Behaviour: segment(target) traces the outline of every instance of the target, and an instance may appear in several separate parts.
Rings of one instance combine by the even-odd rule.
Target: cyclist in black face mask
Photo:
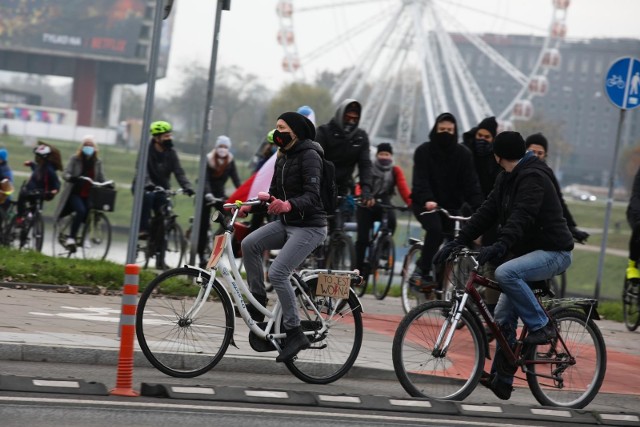
[[[172,127],[170,123],[163,121],[156,121],[151,124],[150,131],[152,136],[147,163],[147,174],[145,184],[145,192],[141,213],[140,234],[139,238],[147,238],[150,216],[150,212],[153,207],[156,214],[167,201],[166,196],[162,193],[150,191],[158,186],[170,190],[170,176],[174,175],[186,195],[194,195],[194,190],[181,165],[177,153],[173,148]],[[131,190],[135,188],[135,179]]]
[[[359,184],[362,190],[362,200],[368,206],[373,206],[374,200],[372,195],[371,178],[372,165],[370,155],[370,148],[368,135],[364,130],[358,127],[362,110],[361,104],[353,99],[346,99],[339,105],[333,118],[326,124],[320,126],[317,130],[316,140],[324,150],[326,159],[332,161],[335,166],[336,182],[339,194],[343,196],[354,194],[355,182],[353,175],[357,164],[358,170]],[[353,206],[348,210],[352,212]],[[343,206],[343,210],[347,207]]]
[[[422,144],[415,150],[411,197],[413,211],[426,233],[422,254],[416,264],[416,268],[409,282],[416,291],[430,295],[435,285],[434,274],[431,267],[433,257],[447,234],[452,234],[454,225],[452,221],[440,214],[420,215],[424,211],[432,210],[439,206],[458,216],[464,208],[474,210],[482,203],[483,199],[471,152],[465,147],[457,142],[458,131],[456,118],[451,113],[444,113],[438,116],[429,136],[430,141]]]

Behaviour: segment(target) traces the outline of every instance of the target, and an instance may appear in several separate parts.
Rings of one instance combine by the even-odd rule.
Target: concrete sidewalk
[[[118,295],[91,295],[57,291],[53,287],[48,290],[34,289],[15,289],[0,285],[0,302],[3,314],[0,320],[0,360],[39,361],[117,365],[120,342],[117,334],[122,298]],[[393,336],[397,326],[403,315],[399,298],[389,298],[379,301],[368,295],[363,298],[365,334],[361,351],[354,367],[350,373],[350,377],[369,377],[381,379],[394,379],[391,351]],[[627,332],[623,324],[611,321],[603,320],[597,322],[604,336],[607,345],[608,365],[602,392],[640,395],[640,370],[633,368],[640,366],[640,332]],[[229,370],[264,372],[266,363],[271,371],[278,367],[283,373],[288,372],[284,366],[274,363],[275,352],[255,353],[248,344],[248,327],[240,320],[236,325],[235,341],[239,348],[230,346],[220,365]],[[135,354],[135,364],[140,365],[149,365],[139,349]]]

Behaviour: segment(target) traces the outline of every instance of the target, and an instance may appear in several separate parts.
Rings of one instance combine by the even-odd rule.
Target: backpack
[[[320,191],[320,195],[322,203],[327,215],[333,215],[338,206],[338,193],[336,179],[335,167],[332,161],[326,160],[323,155],[322,160],[323,166],[322,175],[322,179]]]

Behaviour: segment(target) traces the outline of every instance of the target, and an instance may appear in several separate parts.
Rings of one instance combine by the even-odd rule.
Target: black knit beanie
[[[518,160],[522,158],[526,151],[524,139],[519,132],[513,131],[504,131],[497,135],[493,143],[493,151],[495,155],[508,160]]]
[[[296,112],[285,112],[278,117],[278,120],[281,119],[287,123],[287,124],[295,134],[299,140],[304,140],[309,139],[314,140],[316,135],[315,128],[313,124],[309,119],[302,115]]]
[[[387,142],[383,142],[383,143],[378,144],[377,149],[377,153],[383,152],[387,152],[391,154],[393,154],[393,149],[391,144]]]
[[[533,144],[542,146],[547,154],[548,154],[548,141],[545,136],[541,133],[536,133],[527,137],[525,142],[526,148],[530,148],[528,147]]]
[[[495,118],[496,117],[491,116],[484,119],[478,124],[477,129],[484,129],[486,130],[495,138],[497,131],[498,124]]]

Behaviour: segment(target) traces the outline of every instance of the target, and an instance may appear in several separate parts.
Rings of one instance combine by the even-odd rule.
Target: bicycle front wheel
[[[623,317],[626,328],[630,331],[635,331],[640,324],[640,283],[625,279],[622,298],[623,304]]]
[[[355,254],[355,249],[352,240],[347,234],[343,236],[335,237],[330,237],[330,246],[327,258],[327,268],[335,270],[351,270],[354,268]]]
[[[422,251],[422,244],[418,243],[411,246],[403,262],[403,266],[401,276],[401,300],[403,309],[406,314],[421,304],[427,301],[425,294],[411,287],[409,282],[410,278]]]
[[[182,266],[182,262],[186,248],[185,236],[180,225],[174,222],[167,227],[166,232],[166,241],[164,263],[168,268],[178,268]]]
[[[73,214],[64,217],[55,222],[53,230],[52,247],[53,245],[53,256],[60,257],[70,257],[74,252],[70,251],[66,244],[66,240],[70,235],[70,231],[73,215]]]
[[[305,382],[313,384],[326,384],[334,382],[344,376],[354,364],[361,348],[363,336],[362,308],[358,299],[353,292],[349,292],[349,298],[345,300],[315,295],[317,283],[317,277],[305,281],[303,287],[309,290],[307,299],[300,294],[297,295],[298,312],[301,320],[301,325],[304,331],[315,330],[319,331],[324,320],[326,331],[307,336],[311,342],[310,348],[299,352],[295,360],[286,363],[287,368],[298,378]],[[316,313],[310,304],[314,305],[320,314]]]
[[[204,301],[204,288],[210,277],[208,273],[188,268],[180,268],[166,271],[151,281],[142,294],[137,308],[136,319],[136,333],[141,350],[152,365],[162,372],[173,377],[189,378],[198,376],[212,369],[223,357],[233,336],[234,322],[233,306],[222,285],[216,280],[206,301]]]
[[[597,394],[603,382],[606,370],[606,349],[604,340],[600,331],[593,321],[587,318],[584,313],[574,310],[564,309],[551,314],[552,321],[556,324],[559,336],[550,343],[532,348],[525,358],[532,363],[527,363],[527,381],[533,395],[541,405],[580,409],[585,407]],[[536,374],[543,374],[554,378],[541,377]]]
[[[386,235],[381,237],[376,248],[376,261],[372,267],[372,284],[374,296],[379,300],[384,299],[388,293],[391,286],[394,274],[395,256],[395,248],[393,239],[388,235]]]
[[[110,223],[106,215],[102,212],[95,211],[89,214],[83,230],[82,241],[82,249],[84,258],[89,259],[104,260],[108,253],[110,247],[112,235]]]
[[[20,240],[20,248],[32,250],[39,252],[41,252],[44,238],[44,223],[41,215],[36,212],[30,220],[26,220],[27,223],[26,228],[21,231]]]
[[[474,390],[483,371],[485,352],[485,343],[476,321],[471,313],[465,310],[460,319],[460,325],[456,328],[454,317],[457,302],[431,301],[414,309],[402,319],[394,337],[392,352],[395,373],[404,389],[413,397],[426,397],[432,399],[462,400]],[[444,339],[452,329],[454,333],[448,347],[443,351]],[[442,334],[442,343],[437,341]]]

